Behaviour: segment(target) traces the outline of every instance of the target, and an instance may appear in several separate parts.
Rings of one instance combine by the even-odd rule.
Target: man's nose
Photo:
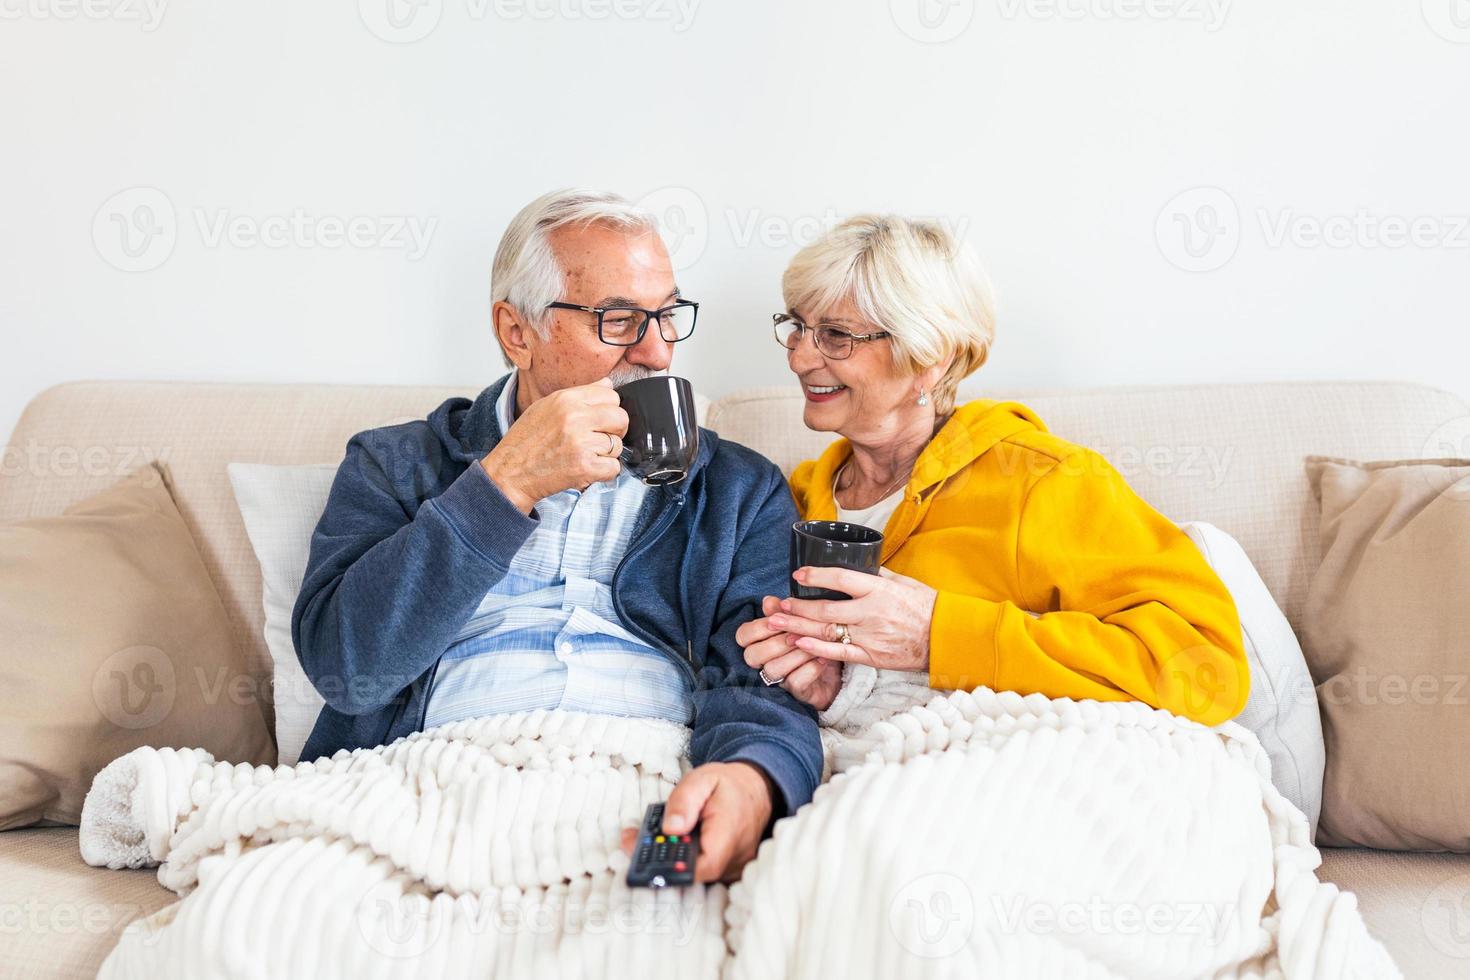
[[[650,319],[642,339],[628,350],[626,360],[630,363],[637,364],[659,372],[668,369],[672,361],[673,344],[662,338],[657,321]]]

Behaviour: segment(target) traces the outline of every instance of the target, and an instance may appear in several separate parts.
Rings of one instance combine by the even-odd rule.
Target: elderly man
[[[492,272],[493,326],[512,372],[470,400],[450,398],[423,420],[366,431],[351,437],[312,541],[308,569],[292,617],[293,640],[303,667],[326,701],[301,757],[378,744],[466,717],[546,708],[659,718],[691,726],[692,768],[667,802],[664,830],[684,834],[698,821],[703,839],[696,879],[710,882],[738,875],[773,820],[808,802],[821,775],[821,754],[814,713],[781,688],[761,684],[734,637],[739,625],[760,615],[761,596],[785,593],[789,528],[797,516],[784,478],[768,459],[702,430],[698,458],[681,484],[649,488],[621,468],[618,457],[628,420],[612,386],[667,370],[675,343],[692,333],[697,305],[681,298],[665,248],[648,213],[609,193],[563,190],[535,200],[514,218],[497,249]]]

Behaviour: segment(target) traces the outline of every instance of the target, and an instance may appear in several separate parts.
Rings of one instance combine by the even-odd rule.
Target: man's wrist
[[[512,479],[502,472],[491,462],[491,455],[487,455],[480,460],[480,465],[486,474],[511,504],[524,514],[529,515],[534,508],[536,501],[518,487]]]
[[[759,775],[766,789],[769,813],[766,823],[762,830],[761,838],[768,836],[775,821],[784,814],[785,806],[784,796],[779,787],[763,767],[752,761],[745,759],[735,760],[734,764],[747,766]]]

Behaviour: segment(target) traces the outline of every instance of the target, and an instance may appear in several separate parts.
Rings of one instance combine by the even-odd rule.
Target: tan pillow
[[[204,747],[221,760],[260,764],[274,761],[273,743],[255,692],[261,689],[233,644],[224,608],[158,467],[150,464],[59,516],[0,526],[0,779],[0,831],[41,821],[76,824],[93,776],[107,763],[138,746]]]
[[[1304,649],[1318,692],[1328,753],[1318,843],[1337,846],[1360,845],[1384,849],[1470,851],[1470,591],[1470,460],[1414,460],[1366,463],[1309,456],[1306,472],[1321,506],[1322,564],[1310,585],[1303,620]]]

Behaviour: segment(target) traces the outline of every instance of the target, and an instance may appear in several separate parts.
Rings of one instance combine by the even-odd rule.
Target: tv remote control
[[[688,835],[667,835],[662,831],[665,803],[651,803],[646,811],[634,850],[633,859],[628,871],[627,882],[630,887],[663,887],[687,885],[694,883],[694,868],[699,849],[697,827]]]

